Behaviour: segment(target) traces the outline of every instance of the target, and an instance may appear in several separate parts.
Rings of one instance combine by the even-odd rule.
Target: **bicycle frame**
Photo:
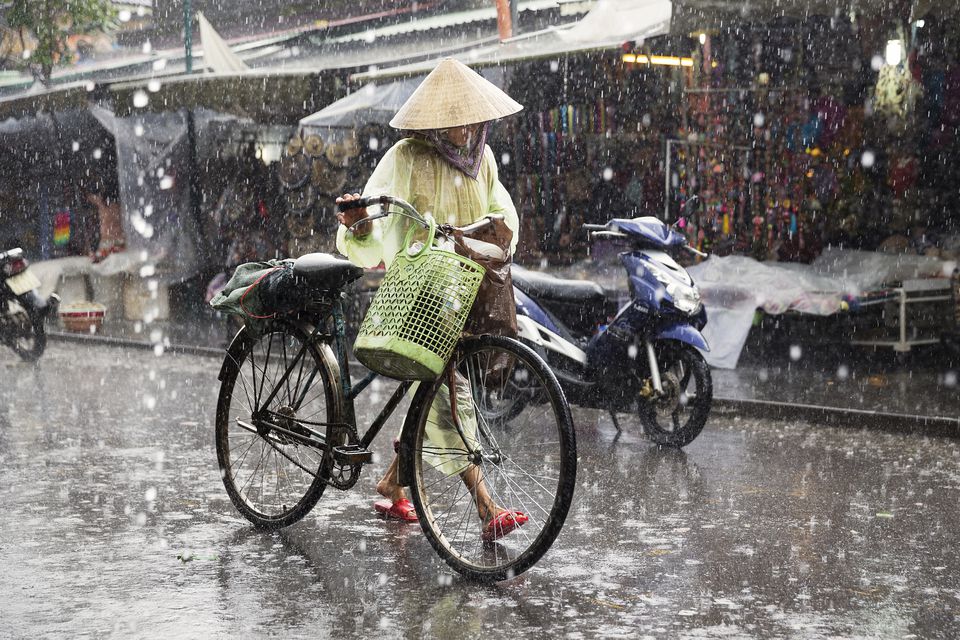
[[[297,425],[309,432],[309,437],[291,430],[271,419],[274,412],[265,410],[295,373],[310,346],[318,342],[332,343],[334,353],[340,372],[340,390],[344,404],[345,423],[338,423],[356,430],[357,426],[354,399],[379,375],[372,372],[353,386],[344,342],[345,326],[342,304],[339,299],[334,302],[329,316],[318,318],[309,336],[265,398],[258,401],[253,417],[253,424],[241,424],[243,428],[263,434],[270,429],[308,446],[318,446],[325,451],[331,449],[324,434],[311,427],[338,426],[330,423],[299,421]],[[359,449],[367,450],[412,385],[411,381],[402,381],[359,441]],[[313,367],[303,387],[303,391],[297,401],[297,406],[303,401],[319,370]],[[324,324],[332,317],[333,323],[333,334],[324,332]],[[269,347],[266,357],[270,357]]]

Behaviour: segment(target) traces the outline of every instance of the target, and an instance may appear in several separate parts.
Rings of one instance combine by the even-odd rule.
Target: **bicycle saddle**
[[[363,276],[364,270],[348,261],[326,253],[310,253],[297,258],[293,265],[293,274],[314,288],[336,290]]]

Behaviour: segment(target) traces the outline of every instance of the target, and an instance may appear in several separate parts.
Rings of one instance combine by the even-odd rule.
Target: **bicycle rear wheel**
[[[456,391],[460,429],[452,421],[447,374],[433,384],[422,384],[413,402],[404,438],[404,455],[412,455],[412,496],[424,533],[440,556],[459,573],[476,580],[493,581],[508,579],[532,567],[550,547],[560,531],[572,501],[576,471],[575,434],[569,407],[557,380],[542,360],[528,347],[508,337],[480,336],[461,341],[451,361],[457,372]],[[502,402],[518,385],[529,391],[528,401],[519,411],[504,412],[488,405]],[[511,511],[513,520],[490,521],[491,516]],[[514,526],[526,517],[521,527]]]
[[[221,476],[230,499],[241,514],[258,528],[277,529],[298,521],[312,509],[324,491],[330,458],[322,445],[329,426],[340,422],[340,405],[326,345],[309,344],[297,359],[309,337],[306,331],[292,324],[278,323],[262,335],[254,336],[243,330],[238,348],[232,345],[223,369],[216,421],[216,447]],[[292,364],[290,375],[284,380],[283,375]],[[276,387],[279,391],[267,402]]]

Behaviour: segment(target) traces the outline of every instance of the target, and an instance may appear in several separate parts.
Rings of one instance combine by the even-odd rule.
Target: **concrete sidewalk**
[[[762,328],[756,328],[752,333],[736,370],[713,369],[713,388],[718,410],[770,417],[827,419],[854,427],[883,426],[897,429],[908,428],[949,435],[960,435],[960,385],[957,369],[946,362],[938,348],[917,349],[908,354],[896,355],[892,351],[840,348],[835,344],[821,342],[810,338],[806,340],[771,341]],[[50,327],[50,339],[115,345],[155,350],[159,354],[170,351],[219,357],[239,326],[228,317],[203,309],[178,321],[156,321],[148,325],[120,320],[107,321],[97,334],[66,333],[57,323]]]

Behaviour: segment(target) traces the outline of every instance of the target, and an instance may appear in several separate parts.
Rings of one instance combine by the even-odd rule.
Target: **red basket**
[[[101,304],[89,302],[80,302],[62,306],[59,313],[63,326],[67,331],[82,333],[94,333],[99,330],[102,325],[106,308]]]

